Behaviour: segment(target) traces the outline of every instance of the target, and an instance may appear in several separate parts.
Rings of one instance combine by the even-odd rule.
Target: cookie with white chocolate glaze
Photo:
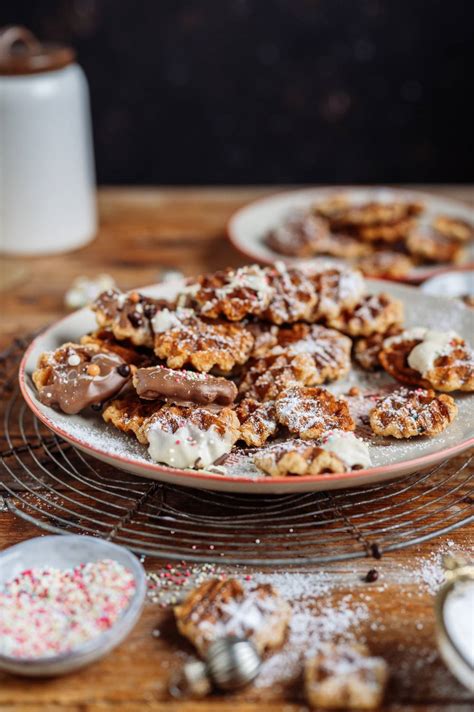
[[[209,645],[218,638],[233,636],[250,640],[261,655],[266,650],[278,648],[283,644],[291,615],[291,610],[289,605],[271,584],[252,585],[247,591],[237,579],[228,578],[221,580],[215,578],[206,581],[191,591],[182,603],[176,606],[174,610],[176,622],[179,632],[191,641],[201,656],[205,656]]]
[[[457,415],[458,409],[452,397],[445,394],[438,395],[432,390],[427,390],[420,388],[413,390],[402,387],[380,400],[369,414],[371,428],[376,435],[391,436],[398,439],[420,436],[434,436],[444,431]]]
[[[165,404],[141,425],[140,432],[141,438],[149,443],[148,452],[153,460],[173,467],[202,469],[208,467],[230,452],[240,433],[240,424],[238,418],[232,409],[227,407],[217,410],[211,410],[204,407],[173,405]]]
[[[124,359],[115,352],[102,350],[95,344],[84,345],[72,343],[66,343],[53,352],[43,352],[39,358],[37,368],[31,376],[38,392],[38,398],[44,404],[58,408],[68,414],[77,414],[89,406],[98,405],[117,394],[131,378],[130,367]]]
[[[454,332],[441,332],[421,327],[405,330],[399,335],[386,339],[379,354],[379,359],[382,366],[391,376],[403,383],[431,388],[444,392],[449,392],[457,390],[474,391],[474,353],[464,340]]]

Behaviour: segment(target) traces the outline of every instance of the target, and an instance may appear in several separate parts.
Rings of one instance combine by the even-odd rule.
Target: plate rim
[[[120,462],[129,467],[116,467],[136,475],[130,467],[149,473],[143,476],[150,478],[152,473],[162,473],[179,477],[184,481],[177,483],[192,487],[194,481],[241,485],[249,486],[249,492],[262,486],[269,489],[276,488],[281,494],[281,488],[291,490],[297,483],[317,485],[326,482],[347,482],[348,487],[356,487],[362,485],[356,481],[368,477],[375,479],[375,485],[378,476],[403,476],[408,468],[421,469],[444,459],[449,459],[474,445],[474,435],[450,447],[396,463],[341,473],[284,477],[268,477],[256,478],[240,476],[233,476],[175,468],[153,462],[143,462],[96,447],[68,432],[52,420],[39,408],[35,398],[30,395],[26,369],[32,352],[38,346],[38,341],[57,328],[80,313],[88,313],[90,308],[86,306],[70,313],[51,324],[35,336],[23,354],[18,371],[18,379],[20,390],[26,404],[36,417],[55,434],[73,444],[83,451],[102,461]],[[386,280],[375,279],[366,281],[370,283],[379,282],[388,286],[390,282]],[[418,288],[408,285],[400,285],[403,289],[418,292]],[[149,285],[138,289],[143,291],[157,285]],[[441,298],[424,294],[425,297],[437,299]]]
[[[449,202],[463,210],[470,210],[474,214],[474,208],[457,199],[441,196],[424,191],[396,186],[365,184],[361,185],[316,185],[277,191],[268,195],[251,200],[233,212],[226,222],[225,233],[228,240],[239,253],[245,257],[266,265],[271,265],[279,260],[288,264],[291,258],[276,253],[273,259],[243,247],[236,234],[234,223],[242,212],[278,197],[285,197],[296,194],[318,191],[326,193],[341,192],[355,190],[386,190],[401,194],[414,194],[422,199],[427,199],[431,200],[439,198]],[[434,267],[422,275],[407,275],[402,277],[387,279],[385,281],[407,284],[418,284],[446,272],[451,271],[455,272],[467,269],[474,269],[474,259],[461,265],[449,264],[438,268]],[[330,256],[321,255],[321,260],[329,259]]]

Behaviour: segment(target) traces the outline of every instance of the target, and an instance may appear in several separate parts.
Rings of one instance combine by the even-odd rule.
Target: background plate
[[[474,223],[474,210],[462,203],[453,200],[415,191],[392,188],[372,187],[357,188],[348,186],[338,186],[325,188],[314,188],[284,192],[255,201],[240,209],[230,218],[227,227],[228,236],[233,245],[243,254],[262,263],[269,264],[278,259],[287,263],[302,265],[341,264],[342,260],[323,256],[314,258],[293,258],[284,256],[274,251],[264,243],[264,239],[267,232],[282,222],[287,213],[293,209],[307,208],[317,201],[325,199],[334,194],[345,194],[355,203],[371,200],[385,201],[392,200],[419,201],[424,203],[428,216],[440,213],[455,216]],[[447,269],[456,269],[452,264],[417,267],[401,281],[418,283]],[[468,248],[467,258],[461,267],[474,266],[474,242]]]
[[[416,438],[409,441],[395,441],[391,439],[374,438],[371,450],[374,467],[345,474],[282,478],[272,478],[260,476],[247,462],[236,462],[225,475],[210,472],[174,469],[151,461],[144,446],[104,423],[94,413],[69,416],[55,411],[37,400],[31,377],[40,353],[46,350],[53,350],[66,341],[74,341],[96,327],[94,315],[87,307],[66,317],[35,338],[27,350],[22,360],[19,373],[20,385],[25,400],[36,416],[55,433],[85,452],[121,469],[147,478],[198,488],[238,492],[275,494],[347,488],[391,479],[416,471],[459,453],[473,444],[472,425],[474,418],[474,394],[462,394],[455,396],[460,411],[457,419],[445,432],[434,438]],[[474,313],[451,300],[426,295],[411,287],[375,280],[367,280],[369,291],[374,293],[384,291],[404,301],[406,326],[423,325],[440,329],[453,329],[468,339],[474,332]],[[353,384],[376,391],[394,381],[384,374],[368,374],[353,368],[348,376],[330,387],[336,392],[346,392]],[[140,290],[150,295],[171,298],[181,284],[169,283]]]

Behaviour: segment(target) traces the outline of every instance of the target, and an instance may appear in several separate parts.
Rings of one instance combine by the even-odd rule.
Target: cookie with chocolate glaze
[[[67,343],[54,351],[41,353],[37,368],[33,373],[32,378],[38,392],[38,398],[43,404],[58,408],[68,414],[77,414],[89,406],[102,403],[117,394],[131,378],[130,366],[120,355],[111,351],[104,351],[94,344],[83,345],[72,343]]]
[[[139,397],[148,400],[161,400],[181,403],[186,402],[207,405],[213,404],[225,406],[232,404],[237,395],[237,388],[233,382],[225,378],[212,376],[208,374],[184,370],[175,370],[160,366],[135,369],[133,376],[133,384]]]

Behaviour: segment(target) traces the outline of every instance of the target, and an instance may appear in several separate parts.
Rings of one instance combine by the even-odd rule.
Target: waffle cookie
[[[266,244],[277,253],[288,256],[301,257],[308,257],[321,252],[320,245],[328,238],[328,226],[326,221],[304,210],[293,212],[279,225],[268,233],[265,239]]]
[[[253,459],[257,467],[267,474],[273,477],[279,477],[291,475],[314,475],[330,473],[340,473],[369,467],[371,463],[368,444],[350,432],[336,430],[325,433],[323,437],[314,442],[296,439],[292,439],[273,443],[255,453]]]
[[[38,393],[39,400],[46,405],[58,408],[68,414],[76,414],[92,405],[98,405],[117,394],[125,385],[131,376],[130,365],[117,353],[102,350],[95,344],[82,345],[69,342],[52,352],[44,352],[39,358],[37,368],[31,376]]]
[[[411,231],[408,236],[406,242],[406,246],[410,254],[414,257],[424,262],[433,263],[440,263],[451,262],[458,263],[462,261],[465,254],[463,244],[457,238],[444,234],[436,229],[432,226],[418,226]]]
[[[267,269],[268,280],[273,292],[268,306],[261,314],[262,319],[266,320],[278,325],[283,324],[288,324],[309,319],[315,306],[317,299],[313,283],[298,269],[287,269],[283,263],[277,263],[274,269]]]
[[[251,315],[260,316],[268,306],[273,295],[273,290],[269,283],[267,270],[257,265],[251,265],[235,269],[229,268],[225,270],[200,276],[195,282],[190,283],[184,291],[178,298],[179,303],[193,308],[198,315],[213,319],[224,318],[230,321],[239,321]]]
[[[235,410],[241,424],[240,429],[240,438],[250,447],[261,447],[267,440],[275,435],[278,428],[278,424],[276,420],[275,407],[274,401],[269,401],[262,403],[251,398],[246,398],[239,403]]]
[[[201,656],[204,657],[209,646],[216,639],[232,635],[250,640],[255,646],[259,653],[280,647],[284,641],[291,614],[289,605],[270,584],[259,584],[246,590],[238,580],[230,578],[225,580],[213,579],[206,581],[192,591],[183,602],[174,609],[176,622],[179,632],[195,646]]]
[[[241,394],[259,401],[273,400],[284,390],[292,385],[312,385],[320,382],[320,376],[313,357],[305,352],[294,356],[282,354],[271,355],[252,362],[244,372],[239,388]]]
[[[305,666],[304,678],[306,698],[311,707],[315,709],[339,709],[343,710],[360,709],[376,709],[381,705],[388,677],[388,668],[386,663],[381,657],[371,657],[368,649],[362,645],[351,645],[345,644],[333,645],[327,644],[315,655],[307,659]]]
[[[409,385],[416,385],[445,392],[457,390],[474,391],[474,352],[455,332],[440,332],[420,327],[403,331],[400,335],[386,339],[379,354],[379,360],[384,369],[394,378]]]
[[[148,441],[146,434],[146,425],[150,419],[164,404],[160,402],[141,400],[132,389],[121,398],[111,401],[104,410],[102,414],[103,420],[107,423],[112,425],[122,432],[135,435],[139,442],[146,445]]]
[[[103,417],[106,422],[112,424],[123,432],[135,434],[139,442],[149,446],[149,454],[154,461],[182,469],[193,467],[198,470],[207,467],[229,452],[240,435],[240,423],[235,413],[229,408],[210,410],[203,407],[164,404],[156,401],[144,401],[138,398],[135,393],[130,393],[127,397],[114,401],[104,410]]]
[[[169,368],[179,369],[188,364],[200,372],[208,372],[215,367],[225,373],[231,371],[236,364],[243,364],[248,360],[254,344],[252,333],[241,324],[218,321],[206,321],[196,316],[191,309],[179,308],[175,311],[163,310],[157,313],[153,321],[155,355],[164,360]]]
[[[357,263],[358,269],[367,277],[378,278],[401,279],[411,272],[415,265],[411,257],[403,253],[387,250],[376,250],[370,254],[361,258]]]
[[[352,337],[369,336],[375,333],[386,333],[390,327],[401,324],[403,320],[403,306],[400,301],[384,293],[366,296],[352,309],[342,311],[338,316],[328,320],[328,325]]]
[[[129,340],[135,346],[153,347],[153,339],[152,320],[158,310],[165,308],[174,308],[168,301],[149,298],[135,291],[127,293],[123,293],[116,289],[112,289],[104,292],[95,300],[91,306],[96,315],[97,322],[100,328],[111,332],[116,340]]]
[[[413,390],[402,387],[379,401],[369,415],[370,423],[373,432],[378,435],[394,437],[398,439],[415,437],[420,435],[433,436],[445,430],[456,417],[458,409],[452,397],[445,394],[438,395],[432,390],[427,390],[420,388]]]
[[[316,322],[337,317],[343,310],[352,308],[359,302],[365,290],[364,280],[360,272],[346,268],[332,268],[312,274],[311,278],[318,298],[309,321]]]
[[[162,400],[173,403],[194,403],[202,405],[215,404],[221,406],[230,405],[235,400],[237,393],[237,388],[233,382],[221,377],[215,377],[205,373],[198,373],[186,370],[175,370],[160,366],[134,369],[132,382],[139,397],[148,400]]]
[[[333,429],[350,431],[355,429],[355,424],[346,401],[338,398],[324,388],[316,388],[293,386],[282,392],[277,398],[275,403],[276,415],[278,422],[287,428],[293,434],[304,440],[319,438],[323,433]]]
[[[210,410],[203,407],[171,405],[164,405],[143,424],[141,432],[148,442],[150,455],[153,460],[178,468],[187,468],[202,469],[208,467],[230,452],[240,433],[240,422],[231,408],[225,407],[219,410]]]
[[[449,238],[455,239],[461,242],[468,242],[474,238],[474,226],[470,223],[464,220],[445,215],[439,215],[433,222],[433,226],[435,230]]]

